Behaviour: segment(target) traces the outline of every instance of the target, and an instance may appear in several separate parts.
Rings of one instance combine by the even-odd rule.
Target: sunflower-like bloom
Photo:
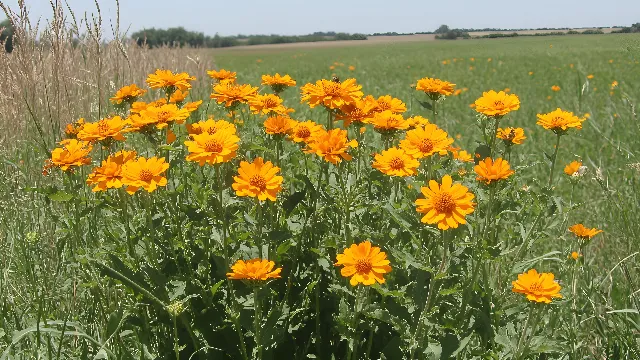
[[[416,175],[420,163],[412,156],[408,154],[403,150],[395,147],[385,150],[380,154],[375,154],[375,160],[372,166],[383,173],[390,176],[398,176],[403,177]]]
[[[596,228],[588,228],[586,227],[582,224],[576,224],[570,227],[569,228],[569,232],[570,231],[577,237],[582,240],[589,240],[594,236],[602,232],[604,232],[603,231]]]
[[[187,130],[190,135],[195,135],[205,133],[212,135],[220,131],[225,131],[236,135],[236,126],[233,124],[225,120],[214,120],[212,116],[208,120],[186,125]]]
[[[73,139],[77,138],[77,134],[81,131],[84,126],[85,122],[84,118],[79,119],[73,123],[67,124],[65,128],[65,136],[69,139]]]
[[[346,278],[350,277],[350,285],[355,286],[361,283],[367,287],[376,283],[383,284],[385,281],[383,275],[390,272],[392,268],[385,252],[381,251],[379,247],[372,246],[368,240],[361,243],[352,245],[336,256],[337,260],[334,266],[344,266],[341,270],[341,275]]]
[[[232,272],[226,274],[229,279],[240,280],[247,280],[251,282],[263,282],[272,279],[280,278],[282,269],[277,267],[274,271],[275,262],[264,259],[256,258],[247,261],[241,260],[236,261],[234,265],[232,265],[231,270]]]
[[[168,126],[169,122],[175,122],[182,125],[190,115],[189,109],[181,109],[175,104],[166,104],[161,106],[150,106],[140,112],[140,116],[148,119],[151,123],[155,124],[158,129],[162,129]]]
[[[407,153],[418,159],[428,157],[436,153],[443,155],[446,155],[447,149],[454,141],[446,132],[434,124],[427,124],[423,127],[418,127],[412,130],[407,131],[405,139],[400,142],[400,147]]]
[[[409,128],[412,129],[419,127],[423,127],[430,123],[428,119],[421,116],[414,116],[412,117],[406,119],[406,120],[409,125]]]
[[[314,84],[308,83],[301,88],[302,97],[300,102],[308,102],[311,108],[322,105],[329,109],[338,109],[345,105],[351,104],[355,102],[363,96],[361,89],[361,85],[357,85],[355,79],[348,79],[342,82],[337,82],[324,79],[318,81]]]
[[[296,85],[296,81],[287,74],[282,76],[278,73],[272,76],[270,75],[262,75],[262,80],[261,84],[270,86],[275,94],[278,94],[287,88],[291,87]]]
[[[524,130],[521,128],[506,127],[508,128],[500,128],[498,129],[496,137],[503,140],[506,146],[511,146],[515,144],[522,144],[526,137],[524,134]]]
[[[125,131],[130,132],[142,131],[150,129],[156,124],[156,119],[148,117],[144,117],[138,114],[132,114],[125,120],[128,126]]]
[[[255,114],[262,114],[266,115],[272,113],[283,115],[287,114],[288,108],[282,105],[283,101],[278,95],[270,94],[264,95],[258,94],[252,98],[248,101],[251,111]]]
[[[214,92],[210,95],[210,99],[214,99],[220,104],[224,103],[226,107],[231,108],[241,103],[246,103],[257,94],[258,88],[246,84],[224,83],[220,83],[214,86]]]
[[[468,192],[468,188],[458,183],[454,184],[450,175],[445,175],[442,179],[442,185],[433,180],[429,180],[429,187],[421,187],[421,191],[425,198],[416,200],[417,212],[425,214],[421,219],[421,223],[436,224],[440,230],[446,230],[450,228],[457,228],[459,224],[466,224],[465,216],[472,213],[476,204],[471,201],[476,197],[472,193]]]
[[[564,169],[564,173],[569,176],[574,176],[574,174],[578,174],[582,165],[582,163],[578,161],[574,161],[566,165]]]
[[[55,148],[51,153],[52,157],[50,161],[52,165],[59,167],[61,170],[66,171],[72,166],[79,166],[86,165],[91,163],[91,159],[88,155],[92,149],[92,145],[86,141],[79,141],[75,139],[69,139],[60,144],[64,146],[61,148]]]
[[[227,162],[236,156],[236,151],[239,147],[238,143],[240,139],[235,133],[235,126],[232,131],[226,130],[219,130],[212,134],[205,132],[198,134],[191,135],[192,140],[188,140],[184,142],[189,153],[185,159],[188,161],[198,162],[201,167],[206,163],[213,165],[215,164]]]
[[[336,120],[342,120],[345,128],[349,126],[350,124],[355,123],[359,125],[365,123],[372,117],[377,105],[374,99],[374,102],[369,101],[365,98],[366,99],[359,99],[352,103],[344,105],[340,108],[340,113],[337,113]]]
[[[293,129],[297,124],[297,121],[285,116],[279,116],[270,117],[264,122],[265,132],[272,135],[285,134],[290,134]]]
[[[454,159],[455,159],[462,162],[473,162],[473,158],[471,154],[466,151],[456,147],[450,146],[447,150],[451,152]]]
[[[127,122],[119,116],[114,116],[114,117],[102,119],[94,123],[85,123],[82,129],[78,132],[77,137],[79,140],[88,141],[100,141],[110,139],[121,141],[126,140],[122,134],[124,132]]]
[[[132,84],[123,87],[119,89],[116,93],[110,100],[113,104],[119,105],[125,103],[131,104],[136,101],[139,97],[143,96],[148,90],[140,89],[136,84]]]
[[[550,113],[544,114],[537,114],[538,119],[537,124],[542,126],[544,129],[551,130],[557,133],[561,134],[570,128],[582,129],[582,122],[586,120],[585,118],[580,119],[571,112],[564,111],[558,108]]]
[[[166,98],[162,98],[155,101],[148,103],[140,101],[137,101],[131,104],[130,114],[139,114],[141,111],[146,109],[146,108],[154,106],[155,107],[159,107],[163,105],[167,104],[167,102]]]
[[[297,122],[289,134],[288,139],[294,142],[298,143],[303,142],[307,142],[311,139],[317,136],[325,131],[322,125],[320,125],[310,120],[303,122]]]
[[[568,258],[572,258],[574,260],[578,260],[582,255],[580,253],[573,251],[568,257]]]
[[[234,176],[235,181],[231,186],[236,192],[236,196],[245,196],[256,197],[261,201],[269,200],[276,201],[276,196],[282,189],[283,177],[277,175],[281,169],[273,165],[271,161],[264,162],[263,158],[258,157],[251,163],[242,161],[238,170],[238,176]]]
[[[182,109],[187,111],[190,113],[196,111],[203,102],[202,100],[200,100],[193,102],[189,102],[183,105],[182,108]]]
[[[415,89],[419,91],[423,91],[432,98],[436,98],[442,95],[447,96],[451,95],[453,93],[455,84],[445,81],[438,79],[426,77],[417,81]]]
[[[92,172],[88,175],[87,182],[88,185],[96,185],[92,190],[93,192],[104,191],[110,188],[122,188],[122,167],[125,163],[134,159],[137,155],[135,151],[122,150],[113,155],[111,155],[105,160],[103,160],[100,167],[95,167]]]
[[[184,91],[192,88],[190,81],[196,80],[196,78],[191,76],[186,72],[173,74],[173,71],[157,69],[154,74],[149,74],[146,82],[150,88],[157,89],[161,88],[166,91],[171,92],[175,91],[177,89]]]
[[[232,83],[236,81],[237,74],[236,72],[232,72],[224,69],[217,70],[219,71],[213,70],[207,71],[207,73],[211,78],[215,80],[219,83]]]
[[[561,289],[560,285],[554,280],[554,274],[550,273],[539,273],[534,269],[530,269],[529,271],[518,275],[518,279],[512,282],[512,291],[515,293],[520,293],[525,295],[528,300],[535,302],[551,303],[553,298],[562,298],[562,295],[559,293]]]
[[[405,130],[409,128],[409,123],[399,114],[394,113],[389,110],[384,110],[386,111],[374,113],[373,117],[369,118],[367,123],[374,125],[374,129],[379,132],[394,132],[400,130]]]
[[[494,159],[488,157],[481,161],[474,168],[474,170],[478,176],[477,176],[476,180],[489,184],[492,182],[496,182],[500,180],[506,179],[510,176],[515,173],[510,167],[509,163],[501,158]]]
[[[487,92],[483,92],[483,96],[479,98],[475,101],[475,110],[487,116],[501,117],[512,111],[518,110],[520,106],[519,98],[514,94],[508,94],[502,91],[496,93],[493,89]]]
[[[132,159],[124,164],[121,171],[122,177],[121,181],[123,185],[127,185],[126,191],[132,195],[140,188],[145,189],[148,193],[155,191],[158,186],[167,186],[167,180],[163,173],[169,168],[169,164],[165,162],[164,158],[153,157],[148,159],[143,157],[136,159]]]
[[[560,86],[556,85],[554,85],[551,87],[552,91],[557,92],[561,90]]]
[[[178,89],[170,95],[170,97],[169,102],[177,104],[180,104],[184,102],[189,93],[188,91],[183,91]]]
[[[394,98],[390,95],[385,95],[380,97],[376,100],[377,104],[377,108],[376,110],[380,112],[388,110],[392,112],[398,114],[404,113],[407,109],[405,104],[400,99]]]
[[[308,148],[305,152],[315,154],[321,157],[326,161],[333,163],[335,165],[342,161],[343,159],[348,161],[352,159],[351,155],[347,153],[348,149],[357,147],[358,143],[355,139],[349,141],[346,130],[338,129],[333,129],[328,131],[324,131],[311,139],[307,142]]]

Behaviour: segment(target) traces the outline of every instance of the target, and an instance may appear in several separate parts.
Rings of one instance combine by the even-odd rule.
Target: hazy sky
[[[120,0],[121,28],[130,28],[130,32],[147,27],[165,28],[179,26],[210,35],[217,33],[222,35],[249,34],[305,34],[317,31],[333,31],[354,33],[434,31],[441,24],[462,28],[483,28],[488,27],[511,28],[569,27],[586,27],[624,25],[640,22],[640,0],[535,0],[531,1],[511,0],[443,0],[437,1],[383,0],[327,0],[319,1],[297,0],[273,0],[269,1],[237,0],[225,1],[203,0]],[[50,0],[25,0],[32,17],[45,19],[51,16]],[[115,0],[98,0],[107,30],[110,21],[115,18],[116,9]],[[67,0],[71,8],[78,14],[97,12],[93,0]],[[0,0],[15,9],[19,0]]]

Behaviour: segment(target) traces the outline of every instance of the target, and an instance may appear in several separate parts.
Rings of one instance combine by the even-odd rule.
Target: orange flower
[[[155,101],[149,103],[138,101],[132,103],[130,111],[131,114],[138,114],[143,110],[147,108],[152,106],[159,107],[166,104],[167,103],[166,98],[162,98]]]
[[[554,280],[554,275],[551,273],[539,273],[534,269],[532,269],[527,272],[518,275],[518,279],[512,282],[512,291],[515,293],[520,293],[526,295],[527,299],[533,302],[551,303],[553,298],[562,298],[562,295],[559,293],[561,289],[560,285]]]
[[[182,108],[182,109],[187,111],[190,113],[196,111],[203,102],[202,100],[199,100],[195,102],[189,102],[183,105]]]
[[[556,92],[561,90],[560,86],[556,85],[554,85],[551,87],[552,91]]]
[[[514,171],[510,169],[509,163],[501,158],[498,158],[494,160],[488,157],[484,160],[479,162],[474,168],[475,171],[478,176],[477,176],[476,180],[483,182],[487,184],[501,180],[506,179],[514,173]]]
[[[447,96],[451,95],[453,93],[455,84],[445,81],[438,79],[426,77],[417,81],[416,90],[422,91],[429,95],[432,98],[437,98],[442,95]]]
[[[374,130],[381,132],[391,132],[399,130],[404,130],[408,129],[409,123],[401,116],[403,115],[395,114],[391,110],[386,110],[382,112],[374,113],[373,117],[367,120],[367,122],[374,125]]]
[[[220,104],[224,103],[226,107],[233,107],[241,103],[246,103],[256,95],[258,88],[247,85],[243,85],[232,83],[220,83],[214,86],[214,92],[209,96]]]
[[[388,110],[396,114],[404,113],[407,110],[406,105],[400,99],[394,98],[390,95],[380,96],[376,101],[377,103],[377,107],[376,111],[382,112]]]
[[[100,141],[110,139],[121,141],[126,140],[122,134],[127,123],[119,116],[114,116],[114,117],[102,119],[95,123],[85,123],[82,129],[78,132],[77,137],[79,140],[88,141]]]
[[[162,129],[168,126],[169,123],[174,121],[179,124],[183,124],[190,115],[189,109],[179,109],[176,104],[165,104],[167,105],[155,106],[150,106],[145,109],[140,111],[140,116],[147,119],[147,122],[155,124],[158,129]]]
[[[231,186],[236,192],[236,196],[245,196],[256,197],[261,201],[269,200],[276,201],[276,196],[282,189],[283,176],[276,176],[281,169],[275,166],[269,161],[265,162],[260,156],[251,163],[242,161],[238,170],[238,176],[233,177],[235,181]]]
[[[570,128],[582,129],[581,123],[587,119],[584,118],[580,119],[571,112],[564,111],[558,108],[550,113],[544,114],[537,114],[538,119],[537,124],[542,126],[544,129],[551,130],[559,134],[563,134]]]
[[[224,69],[220,69],[219,71],[213,70],[207,71],[207,74],[213,79],[220,83],[231,83],[236,81],[236,76],[237,76],[236,72],[232,72]]]
[[[508,127],[503,129],[501,128],[498,129],[496,137],[503,140],[506,145],[509,146],[516,144],[522,144],[526,137],[524,134],[524,130],[521,128]]]
[[[405,120],[409,123],[409,128],[412,128],[423,127],[430,123],[428,119],[421,116],[414,116],[407,119]]]
[[[143,131],[151,129],[154,124],[156,124],[156,119],[147,117],[140,116],[139,114],[132,114],[125,120],[128,126],[125,131],[128,132]]]
[[[249,100],[250,110],[255,114],[259,114],[261,113],[265,115],[268,114],[273,113],[281,115],[287,115],[288,108],[282,105],[283,100],[279,97],[275,95],[271,94],[263,95],[258,94]]]
[[[264,259],[256,258],[248,261],[238,260],[231,268],[232,272],[226,274],[229,279],[240,280],[247,280],[251,282],[263,282],[272,279],[280,278],[282,269],[277,267],[274,271],[275,262]]]
[[[130,104],[136,101],[138,98],[146,93],[146,90],[138,88],[136,84],[130,84],[132,85],[125,86],[119,89],[114,96],[109,100],[114,104],[120,105],[118,104],[126,103]]]
[[[302,95],[301,102],[308,102],[310,107],[312,108],[318,105],[322,105],[330,109],[335,109],[340,108],[345,105],[351,104],[363,96],[360,85],[357,85],[355,79],[348,79],[342,82],[322,79],[317,81],[315,84],[308,83],[301,88]]]
[[[92,146],[89,142],[83,141],[79,141],[75,139],[69,139],[62,142],[63,148],[55,148],[51,153],[52,157],[50,161],[52,165],[59,167],[61,170],[66,171],[72,166],[79,166],[86,165],[91,163],[91,158],[87,156],[92,151]]]
[[[201,167],[206,163],[213,165],[220,163],[227,162],[236,156],[236,151],[238,148],[239,137],[235,135],[235,128],[231,132],[228,128],[221,131],[219,130],[212,134],[205,132],[198,134],[191,135],[192,140],[188,140],[184,142],[189,152],[186,158],[187,161],[191,161],[198,162]]]
[[[297,143],[302,142],[307,142],[311,139],[321,134],[325,131],[323,126],[309,120],[304,122],[297,122],[289,134],[288,139]]]
[[[570,258],[574,258],[572,259],[577,260],[583,255],[579,253],[574,251],[575,252],[573,252],[567,257]]]
[[[398,176],[403,177],[417,175],[417,169],[420,164],[414,157],[406,153],[404,150],[393,147],[392,148],[382,151],[382,154],[375,154],[375,160],[372,166],[383,173],[390,176]]]
[[[279,116],[270,117],[264,122],[265,132],[272,135],[283,134],[289,134],[298,122],[288,117],[277,115]]]
[[[66,137],[70,139],[73,138],[77,138],[77,135],[79,131],[81,131],[84,126],[85,122],[84,118],[79,118],[76,122],[72,123],[66,125],[65,129],[65,133]]]
[[[284,90],[288,87],[294,86],[296,85],[296,81],[292,79],[289,75],[285,74],[283,77],[278,73],[272,76],[270,75],[262,75],[262,80],[261,85],[267,85],[271,87],[274,93],[278,94]]]
[[[351,123],[355,123],[359,124],[366,123],[372,116],[377,104],[375,100],[371,101],[367,98],[363,99],[359,99],[352,103],[344,105],[340,108],[341,112],[337,114],[336,119],[339,120],[343,120],[344,127],[348,127]]]
[[[184,102],[189,93],[188,91],[182,91],[178,89],[176,91],[171,94],[169,102],[178,104]]]
[[[518,98],[515,94],[507,94],[503,91],[497,92],[491,90],[488,92],[483,92],[483,96],[475,101],[475,107],[476,111],[487,116],[501,117],[512,111],[518,110],[520,106],[520,102]]]
[[[438,224],[438,228],[442,230],[446,230],[450,228],[457,228],[459,224],[466,224],[465,216],[472,213],[476,204],[471,201],[474,199],[474,194],[468,192],[468,188],[458,183],[454,184],[450,175],[445,175],[442,179],[442,185],[433,180],[429,180],[429,187],[421,187],[421,191],[425,198],[416,200],[417,212],[425,214],[421,220],[422,223],[433,224]]]
[[[208,120],[204,121],[197,122],[191,125],[187,124],[187,130],[190,135],[194,135],[203,133],[207,133],[211,135],[215,134],[219,131],[225,131],[234,134],[236,133],[236,129],[235,125],[225,120],[214,120],[211,116]]]
[[[587,79],[593,79],[594,77],[594,75],[590,74],[588,76],[587,74]]]
[[[452,153],[454,159],[458,160],[462,162],[473,162],[473,158],[471,154],[464,150],[460,150],[460,148],[456,148],[451,146],[447,149]]]
[[[350,284],[355,287],[360,283],[367,286],[377,283],[382,284],[386,281],[382,275],[391,272],[390,262],[387,258],[386,253],[381,251],[379,247],[372,246],[369,240],[358,244],[353,244],[342,253],[337,255],[337,262],[333,265],[338,266],[344,266],[341,270],[341,275],[346,278],[350,277]]]
[[[121,173],[123,185],[127,185],[126,191],[132,195],[140,188],[145,189],[148,193],[155,191],[158,186],[167,186],[167,180],[163,173],[169,168],[169,164],[165,162],[164,158],[159,158],[153,157],[148,159],[141,157],[136,160],[132,159],[124,163]]]
[[[347,153],[349,147],[354,148],[358,146],[358,142],[354,140],[349,141],[346,130],[338,129],[333,129],[328,131],[324,131],[312,138],[307,142],[308,148],[305,152],[315,154],[334,164],[335,165],[343,160],[351,160],[352,156]]]
[[[428,157],[436,153],[446,155],[448,147],[455,141],[449,137],[447,133],[434,124],[428,124],[423,127],[418,127],[412,130],[407,131],[405,139],[400,141],[400,146],[408,154],[418,159]]]
[[[604,231],[600,230],[596,229],[598,228],[587,228],[582,224],[576,224],[568,228],[570,231],[581,240],[589,240],[594,236]]]
[[[168,92],[172,92],[178,89],[182,91],[188,90],[193,86],[189,83],[197,78],[191,76],[187,73],[178,73],[174,74],[171,70],[162,70],[158,69],[154,74],[149,74],[146,81],[149,87],[156,89],[161,88]]]
[[[103,160],[100,167],[95,167],[92,172],[88,175],[87,184],[96,186],[92,190],[93,192],[104,191],[110,188],[122,188],[122,178],[121,173],[123,164],[134,159],[136,156],[136,151],[130,151],[122,150],[113,155],[111,155],[105,160]]]
[[[564,173],[569,176],[573,176],[575,174],[579,173],[579,171],[582,165],[582,163],[578,161],[574,161],[564,167]]]

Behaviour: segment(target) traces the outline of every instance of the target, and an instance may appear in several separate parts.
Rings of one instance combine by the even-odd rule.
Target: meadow
[[[23,41],[13,54],[0,54],[0,208],[0,359],[474,359],[640,359],[639,176],[640,37],[636,35],[604,35],[453,41],[271,50],[139,49],[119,38],[103,44],[94,32],[72,47],[73,29],[50,31],[39,44],[26,28],[18,32]],[[117,115],[124,121],[111,137],[91,140],[92,149],[66,169],[55,158],[67,149],[63,138],[80,138],[79,117],[91,123]],[[151,180],[126,178],[142,165],[126,162],[117,182],[87,182],[104,160],[131,155],[160,162]],[[420,128],[447,132],[441,150],[411,157],[401,141]],[[367,94],[380,107],[380,97],[390,94],[395,112],[372,110],[348,127],[341,118]],[[490,90],[501,91],[505,101],[518,97],[519,105],[501,115],[481,114],[477,100]],[[539,126],[539,116],[559,108],[572,112],[573,127],[565,131]],[[250,84],[243,99],[231,102],[218,70],[235,71],[234,84]],[[110,100],[122,86],[134,84],[146,91],[136,112],[129,97],[119,105]],[[286,108],[262,111],[250,104],[255,94],[278,94]],[[353,90],[339,99],[315,96],[319,79]],[[307,120],[334,132],[318,131],[317,139],[294,142],[299,125]],[[450,92],[421,91],[418,79],[437,78],[456,84]],[[297,84],[280,90],[260,83],[262,75],[288,74]],[[176,85],[164,85],[151,75],[159,69],[190,73]],[[526,137],[521,144],[496,138],[496,128],[522,128]],[[389,148],[402,148],[406,173],[390,173]],[[144,123],[151,112],[175,104],[176,119]],[[509,169],[487,170],[486,157],[507,159]],[[577,223],[599,230],[587,234],[568,230]],[[171,100],[177,89],[190,92],[186,99]],[[435,220],[428,207],[447,214]],[[261,160],[275,167],[259,173]],[[211,144],[224,140],[224,154]],[[238,263],[259,258],[274,262]]]

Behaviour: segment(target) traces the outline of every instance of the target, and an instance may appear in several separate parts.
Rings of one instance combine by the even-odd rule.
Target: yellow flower
[[[288,139],[297,143],[302,142],[306,142],[324,132],[324,127],[310,120],[303,122],[299,122],[294,126],[289,135]]]
[[[132,159],[124,163],[122,170],[122,180],[123,185],[127,185],[126,191],[132,195],[140,188],[145,189],[148,193],[155,191],[158,186],[167,186],[167,180],[163,173],[169,168],[169,164],[165,162],[165,158],[159,158],[153,157],[148,159],[143,157],[141,157],[136,160]]]
[[[554,85],[551,87],[552,91],[556,92],[561,90],[561,89],[558,85]]]
[[[140,116],[149,120],[146,120],[156,125],[157,129],[162,129],[168,126],[169,122],[175,122],[181,125],[191,115],[188,109],[179,109],[176,104],[166,104],[159,106],[150,106],[145,109],[140,111]]]
[[[376,131],[383,132],[391,132],[399,130],[405,130],[409,128],[409,123],[399,114],[395,114],[389,110],[385,110],[385,111],[372,114],[374,116],[367,120],[368,123],[373,124]]]
[[[276,201],[276,196],[282,189],[283,176],[276,176],[281,169],[275,166],[269,161],[265,162],[260,156],[251,163],[242,161],[238,170],[238,176],[233,177],[235,181],[231,186],[236,192],[236,196],[245,196],[256,197],[261,201],[269,200]]]
[[[377,106],[377,102],[371,97],[369,96],[364,99],[358,99],[354,102],[343,106],[340,109],[340,113],[337,113],[336,120],[342,120],[344,127],[348,127],[352,123],[362,124],[367,122],[373,115],[373,113]]]
[[[491,90],[488,92],[483,92],[483,96],[475,101],[475,107],[476,111],[485,115],[488,116],[500,117],[505,115],[512,111],[518,110],[520,106],[520,102],[518,98],[515,94],[507,94],[503,91],[497,92]]]
[[[207,74],[213,79],[220,83],[224,83],[225,82],[227,83],[236,81],[236,76],[237,76],[236,72],[232,72],[224,69],[217,70],[219,71],[213,70],[207,71]]]
[[[354,71],[356,68],[355,66],[351,65],[348,67],[349,72],[350,71]]]
[[[355,79],[348,79],[342,82],[322,79],[315,82],[315,84],[308,83],[301,88],[301,102],[308,102],[310,107],[312,108],[318,105],[322,105],[329,109],[338,109],[345,105],[354,103],[363,96],[360,85],[357,85]]]
[[[518,279],[512,282],[512,291],[515,293],[520,293],[526,295],[527,299],[533,302],[551,303],[553,298],[562,298],[562,295],[559,293],[561,289],[560,285],[554,280],[554,275],[551,273],[539,273],[534,269],[532,269],[527,272],[518,275]]]
[[[187,111],[190,113],[196,111],[203,102],[202,100],[199,100],[195,102],[190,102],[183,105],[182,108],[182,109]]]
[[[184,91],[177,89],[179,90],[177,90],[171,94],[169,102],[178,104],[184,102],[189,93],[188,91]]]
[[[459,224],[466,224],[465,216],[472,213],[476,204],[471,201],[474,199],[474,194],[468,192],[468,188],[458,183],[454,184],[450,175],[445,175],[442,179],[442,185],[433,180],[429,180],[429,187],[421,187],[421,191],[425,198],[416,200],[417,212],[425,214],[421,219],[421,223],[436,224],[440,230],[446,230],[450,228],[457,228]]]
[[[604,232],[601,230],[596,229],[598,228],[587,228],[582,224],[576,224],[570,227],[569,226],[569,230],[577,237],[582,240],[589,240],[594,236],[598,234]]]
[[[453,94],[453,96],[459,96],[462,92],[462,90],[460,89],[456,89]]]
[[[385,150],[380,154],[375,154],[375,160],[372,166],[383,173],[390,176],[398,176],[403,177],[417,175],[417,169],[420,164],[414,157],[408,154],[404,150],[394,147]]]
[[[110,100],[113,104],[131,103],[135,102],[138,98],[146,93],[146,90],[138,88],[136,84],[130,84],[132,85],[125,86],[119,89],[116,93]]]
[[[425,77],[417,81],[416,90],[422,91],[426,93],[433,98],[439,97],[441,95],[449,96],[453,93],[455,84],[445,81],[438,79]]]
[[[346,130],[338,129],[334,129],[322,132],[310,139],[307,143],[308,147],[305,151],[307,153],[312,153],[324,158],[324,160],[332,163],[335,165],[343,160],[351,160],[352,156],[347,153],[349,148],[354,148],[358,146],[358,142],[354,140],[349,141]]]
[[[277,268],[274,270],[275,262],[264,259],[256,258],[247,261],[239,260],[231,267],[232,272],[226,274],[229,279],[240,280],[247,280],[256,282],[259,281],[266,281],[270,279],[275,279],[281,277],[282,268]]]
[[[447,150],[451,152],[453,156],[453,158],[459,161],[464,162],[473,162],[473,158],[471,154],[464,150],[460,150],[460,148],[450,146]]]
[[[588,75],[587,76],[588,79],[593,79],[594,77],[594,75],[590,74]]]
[[[376,101],[377,105],[376,111],[381,112],[389,110],[393,113],[398,114],[405,112],[407,110],[406,105],[400,99],[394,98],[390,95],[380,96]]]
[[[407,119],[406,120],[409,125],[409,128],[414,129],[412,128],[423,127],[430,123],[428,119],[421,116],[414,116]]]
[[[81,131],[84,126],[85,122],[84,118],[79,119],[73,123],[67,124],[65,128],[65,133],[66,137],[70,139],[73,138],[77,138],[77,135],[79,131]]]
[[[569,176],[573,176],[574,174],[578,173],[582,165],[582,163],[578,161],[574,161],[570,163],[564,168],[564,173]]]
[[[506,179],[515,172],[510,168],[509,163],[501,158],[494,159],[488,157],[481,161],[474,168],[475,171],[478,176],[477,176],[476,180],[483,182],[487,184],[501,180]]]
[[[508,128],[499,128],[497,132],[497,138],[502,139],[507,146],[510,146],[516,144],[522,144],[526,137],[524,134],[524,130],[521,128],[506,127]]]
[[[223,130],[219,130],[212,134],[205,132],[198,134],[191,135],[192,140],[188,140],[184,142],[189,152],[186,158],[187,161],[191,161],[198,162],[201,167],[206,163],[213,165],[220,163],[227,162],[236,156],[236,151],[238,148],[239,137],[235,135],[235,126],[232,132],[227,128]]]
[[[382,275],[391,272],[390,262],[387,258],[386,253],[379,248],[372,245],[368,240],[361,243],[352,245],[336,256],[337,261],[334,266],[344,266],[341,270],[341,275],[346,278],[350,278],[350,284],[355,287],[360,283],[367,286],[377,283],[382,284],[386,281]]]
[[[131,114],[138,114],[143,110],[149,107],[154,106],[158,107],[163,105],[167,103],[166,98],[162,98],[155,101],[149,103],[138,101],[132,103],[130,111]]]
[[[270,117],[264,122],[265,132],[272,135],[283,134],[287,134],[291,133],[292,129],[297,125],[297,121],[285,116],[279,116]]]
[[[272,76],[270,75],[262,75],[262,80],[261,85],[267,85],[271,87],[274,93],[278,94],[284,90],[288,87],[295,86],[297,82],[291,78],[288,74],[282,76],[278,73]]]
[[[287,115],[288,108],[282,105],[283,100],[279,97],[273,94],[262,95],[258,94],[249,100],[250,110],[255,114],[259,114],[261,113],[265,115],[272,113],[283,115]]]
[[[79,140],[88,141],[100,141],[110,139],[121,141],[126,140],[122,134],[127,123],[119,116],[114,116],[114,117],[102,119],[95,123],[85,123],[82,129],[78,132],[77,137]]]
[[[618,86],[619,84],[615,79],[611,84],[611,88],[612,90]]]
[[[407,131],[405,139],[400,141],[400,147],[408,154],[418,159],[428,157],[436,153],[446,155],[447,148],[452,144],[454,140],[448,136],[446,132],[434,124],[427,124],[423,127],[418,127],[412,130]]]
[[[581,119],[576,116],[571,112],[564,111],[558,108],[550,113],[544,114],[537,114],[538,119],[537,124],[548,130],[552,130],[557,133],[563,133],[570,128],[582,129],[581,123],[587,119]]]
[[[156,120],[154,118],[144,117],[137,114],[132,114],[125,120],[128,126],[125,131],[130,132],[140,131],[149,129],[152,125],[156,124]]]
[[[158,69],[154,74],[149,74],[146,81],[149,87],[156,89],[161,88],[168,92],[172,92],[178,89],[182,91],[188,90],[192,87],[190,81],[197,79],[184,72],[175,74],[171,71]]]
[[[572,259],[577,260],[583,255],[579,253],[574,251],[575,252],[573,252],[567,257],[570,258],[574,258]]]
[[[535,73],[531,71],[530,70],[528,74],[530,75],[530,76],[534,74]]]
[[[187,124],[187,130],[190,135],[194,135],[203,133],[207,133],[212,135],[220,131],[225,131],[234,134],[236,133],[236,129],[235,125],[225,120],[214,120],[211,116],[208,120],[204,121],[197,122],[193,124]]]
[[[258,88],[247,85],[243,85],[232,83],[220,83],[214,86],[214,92],[210,95],[210,99],[214,99],[220,104],[224,103],[226,107],[232,107],[241,103],[246,103],[256,95]]]
[[[122,188],[122,168],[123,164],[134,159],[136,156],[136,151],[130,151],[122,150],[113,155],[111,155],[105,160],[103,160],[100,167],[95,167],[92,172],[88,175],[87,182],[88,185],[96,185],[92,190],[93,192],[104,191],[110,188]]]
[[[61,170],[66,171],[72,166],[79,166],[86,165],[91,163],[91,158],[87,156],[92,151],[92,146],[89,142],[83,141],[79,141],[75,139],[69,139],[62,142],[63,148],[55,148],[51,153],[52,157],[50,161],[52,165],[59,167]]]

